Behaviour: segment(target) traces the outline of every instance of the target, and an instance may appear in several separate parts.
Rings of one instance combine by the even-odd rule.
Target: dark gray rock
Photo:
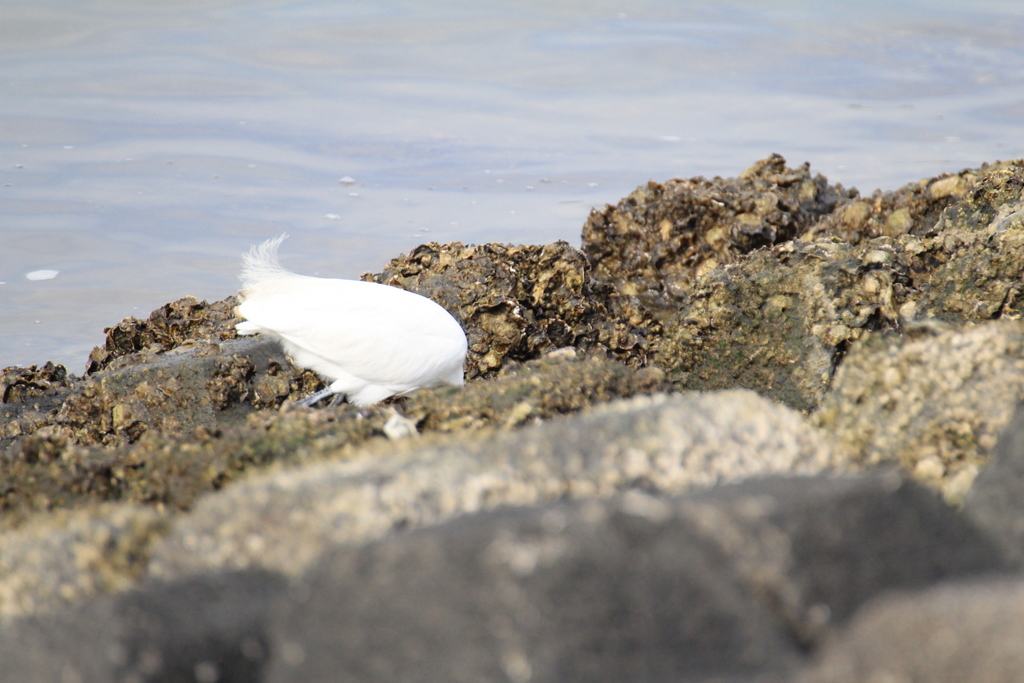
[[[334,545],[286,590],[284,577],[264,570],[202,574],[173,583],[151,582],[129,592],[96,598],[81,606],[8,621],[0,630],[0,679],[7,681],[361,681],[530,681],[535,683],[585,681],[784,681],[797,672],[806,651],[859,615],[859,606],[892,589],[910,589],[1001,570],[1005,567],[995,546],[934,493],[892,471],[862,476],[773,478],[720,487],[697,494],[666,498],[633,488],[615,496],[480,513],[419,530],[395,533],[367,545]]]
[[[469,517],[359,547],[342,547],[320,561],[291,591],[274,626],[270,681],[639,681],[782,680],[803,651],[833,625],[842,623],[865,601],[888,589],[924,586],[947,577],[973,575],[1002,568],[999,551],[931,492],[893,473],[851,478],[796,478],[757,481],[677,498],[659,498],[634,490],[608,500],[499,511]]]
[[[992,461],[981,471],[964,501],[964,512],[997,541],[1009,558],[1017,562],[1024,562],[1024,404],[1017,408],[1011,421],[997,444]]]
[[[1014,683],[1024,680],[1024,658],[1021,654],[1021,645],[1024,641],[1024,583],[1018,578],[960,585],[948,584],[923,592],[887,596],[867,605],[855,617],[847,630],[824,650],[816,663],[798,679],[799,683],[927,682],[932,683]]]
[[[359,548],[341,549],[322,562],[292,593],[274,628],[273,660],[267,681],[345,681],[398,683],[408,681],[485,682],[657,681],[778,680],[796,664],[798,652],[740,583],[726,561],[688,521],[674,516],[666,503],[632,504],[626,498],[612,504],[598,502],[500,511],[464,518],[430,530],[410,533]]]
[[[271,602],[285,587],[281,577],[261,570],[229,574],[201,576],[173,584],[149,584],[137,590],[94,600],[74,610],[10,621],[0,629],[0,677],[5,683],[142,682],[249,683],[257,679],[269,652],[263,621]]]
[[[772,610],[794,640],[812,648],[821,637],[849,618],[861,604],[882,591],[926,586],[950,577],[967,576],[1004,569],[1005,565],[997,546],[950,508],[934,492],[893,471],[836,478],[775,478],[741,484],[678,499],[677,513],[695,522],[703,535],[729,558],[730,567],[753,593]]]

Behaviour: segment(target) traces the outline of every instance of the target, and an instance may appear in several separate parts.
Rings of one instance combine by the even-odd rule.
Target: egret
[[[463,385],[463,365],[467,351],[467,339],[461,326],[445,308],[423,296],[388,285],[360,281],[302,276],[282,267],[276,252],[287,234],[255,246],[243,256],[241,302],[235,311],[246,320],[235,326],[240,335],[263,333],[279,341],[296,366],[312,370],[326,380],[329,386],[299,402],[308,407],[329,396],[343,397],[357,406],[368,406],[394,395],[402,395],[440,384]]]

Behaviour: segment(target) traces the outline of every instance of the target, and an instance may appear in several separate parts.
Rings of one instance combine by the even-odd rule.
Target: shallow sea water
[[[0,6],[0,366],[57,361],[80,374],[90,347],[103,341],[103,328],[187,294],[214,300],[235,292],[239,255],[251,244],[287,231],[282,260],[297,272],[353,278],[426,241],[547,243],[561,238],[576,244],[590,208],[615,202],[648,179],[736,174],[773,151],[866,193],[988,161],[1024,156],[1024,49],[1024,6],[1014,0],[843,3],[825,2],[548,1],[543,2],[190,0],[172,3],[134,0],[43,0]]]

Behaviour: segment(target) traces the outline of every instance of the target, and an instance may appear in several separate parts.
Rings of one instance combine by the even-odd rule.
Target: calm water
[[[867,192],[993,160],[1024,156],[1024,48],[1024,5],[1015,1],[841,2],[524,1],[271,1],[9,0],[0,4],[0,283],[0,366],[58,361],[81,373],[89,349],[102,341],[102,328],[181,296],[218,299],[235,292],[238,255],[252,243],[288,231],[282,260],[298,271],[353,278],[424,241],[579,242],[579,230],[591,206],[613,203],[646,180],[695,175],[734,175],[772,151]],[[51,279],[27,279],[26,274],[57,270]]]

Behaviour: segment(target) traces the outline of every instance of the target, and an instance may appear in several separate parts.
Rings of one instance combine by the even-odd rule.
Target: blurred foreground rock
[[[831,452],[824,437],[808,428],[795,413],[746,391],[701,395],[654,396],[613,403],[574,416],[515,431],[379,444],[356,457],[251,477],[218,495],[201,499],[190,514],[182,517],[152,556],[150,571],[154,576],[173,577],[219,568],[261,567],[294,574],[306,568],[325,544],[358,542],[380,537],[395,529],[426,526],[462,514],[505,505],[529,505],[557,500],[602,497],[633,488],[659,492],[677,492],[767,474],[816,474],[832,468]]]
[[[1001,437],[996,447],[993,459],[981,472],[969,491],[963,503],[965,512],[978,526],[987,530],[1003,549],[1004,554],[1018,564],[1024,563],[1024,509],[1024,406],[1018,406],[1010,424]]]
[[[582,246],[425,244],[366,277],[438,299],[463,323],[470,340],[466,387],[429,390],[372,407],[300,408],[294,402],[323,385],[265,340],[234,337],[233,296],[210,304],[187,297],[112,327],[81,378],[52,363],[0,372],[0,657],[3,681],[412,681],[698,681],[1017,680],[1021,562],[1024,558],[1024,412],[1011,421],[1024,395],[1024,165],[995,163],[863,197],[774,155],[733,178],[655,182],[589,217]]]
[[[928,681],[934,683],[1003,683],[1024,680],[1024,663],[1019,649],[1024,636],[1024,581],[1017,578],[962,583],[952,582],[926,591],[889,596],[866,605],[842,635],[824,649],[813,668],[798,679],[798,683],[859,683],[863,681]]]
[[[357,548],[342,548],[325,557],[281,603],[271,623],[274,658],[268,681],[330,680],[343,681],[621,681],[778,680],[800,662],[800,645],[813,644],[819,633],[845,621],[865,599],[888,589],[923,585],[941,579],[1001,569],[998,553],[930,494],[893,476],[872,478],[764,480],[688,497],[652,497],[636,490],[610,500],[515,510],[475,516]],[[855,562],[836,561],[851,543],[859,547]]]
[[[173,583],[153,583],[117,597],[103,597],[58,618],[42,615],[9,624],[0,634],[0,657],[10,680],[133,680],[251,680],[262,669],[268,681],[518,681],[783,680],[799,668],[803,650],[850,619],[861,603],[890,589],[921,587],[943,579],[977,575],[1005,568],[993,545],[941,503],[938,497],[892,472],[871,477],[768,479],[681,497],[654,496],[636,489],[608,499],[504,510],[467,517],[360,546],[326,544],[329,552],[284,590],[284,579],[261,571],[197,574]]]
[[[270,655],[266,621],[271,602],[282,594],[286,586],[283,578],[264,572],[239,573],[196,577],[177,584],[144,584],[137,590],[101,597],[77,608],[57,613],[46,613],[0,627],[1,679],[9,683],[87,681],[193,681],[197,683],[258,681]]]

